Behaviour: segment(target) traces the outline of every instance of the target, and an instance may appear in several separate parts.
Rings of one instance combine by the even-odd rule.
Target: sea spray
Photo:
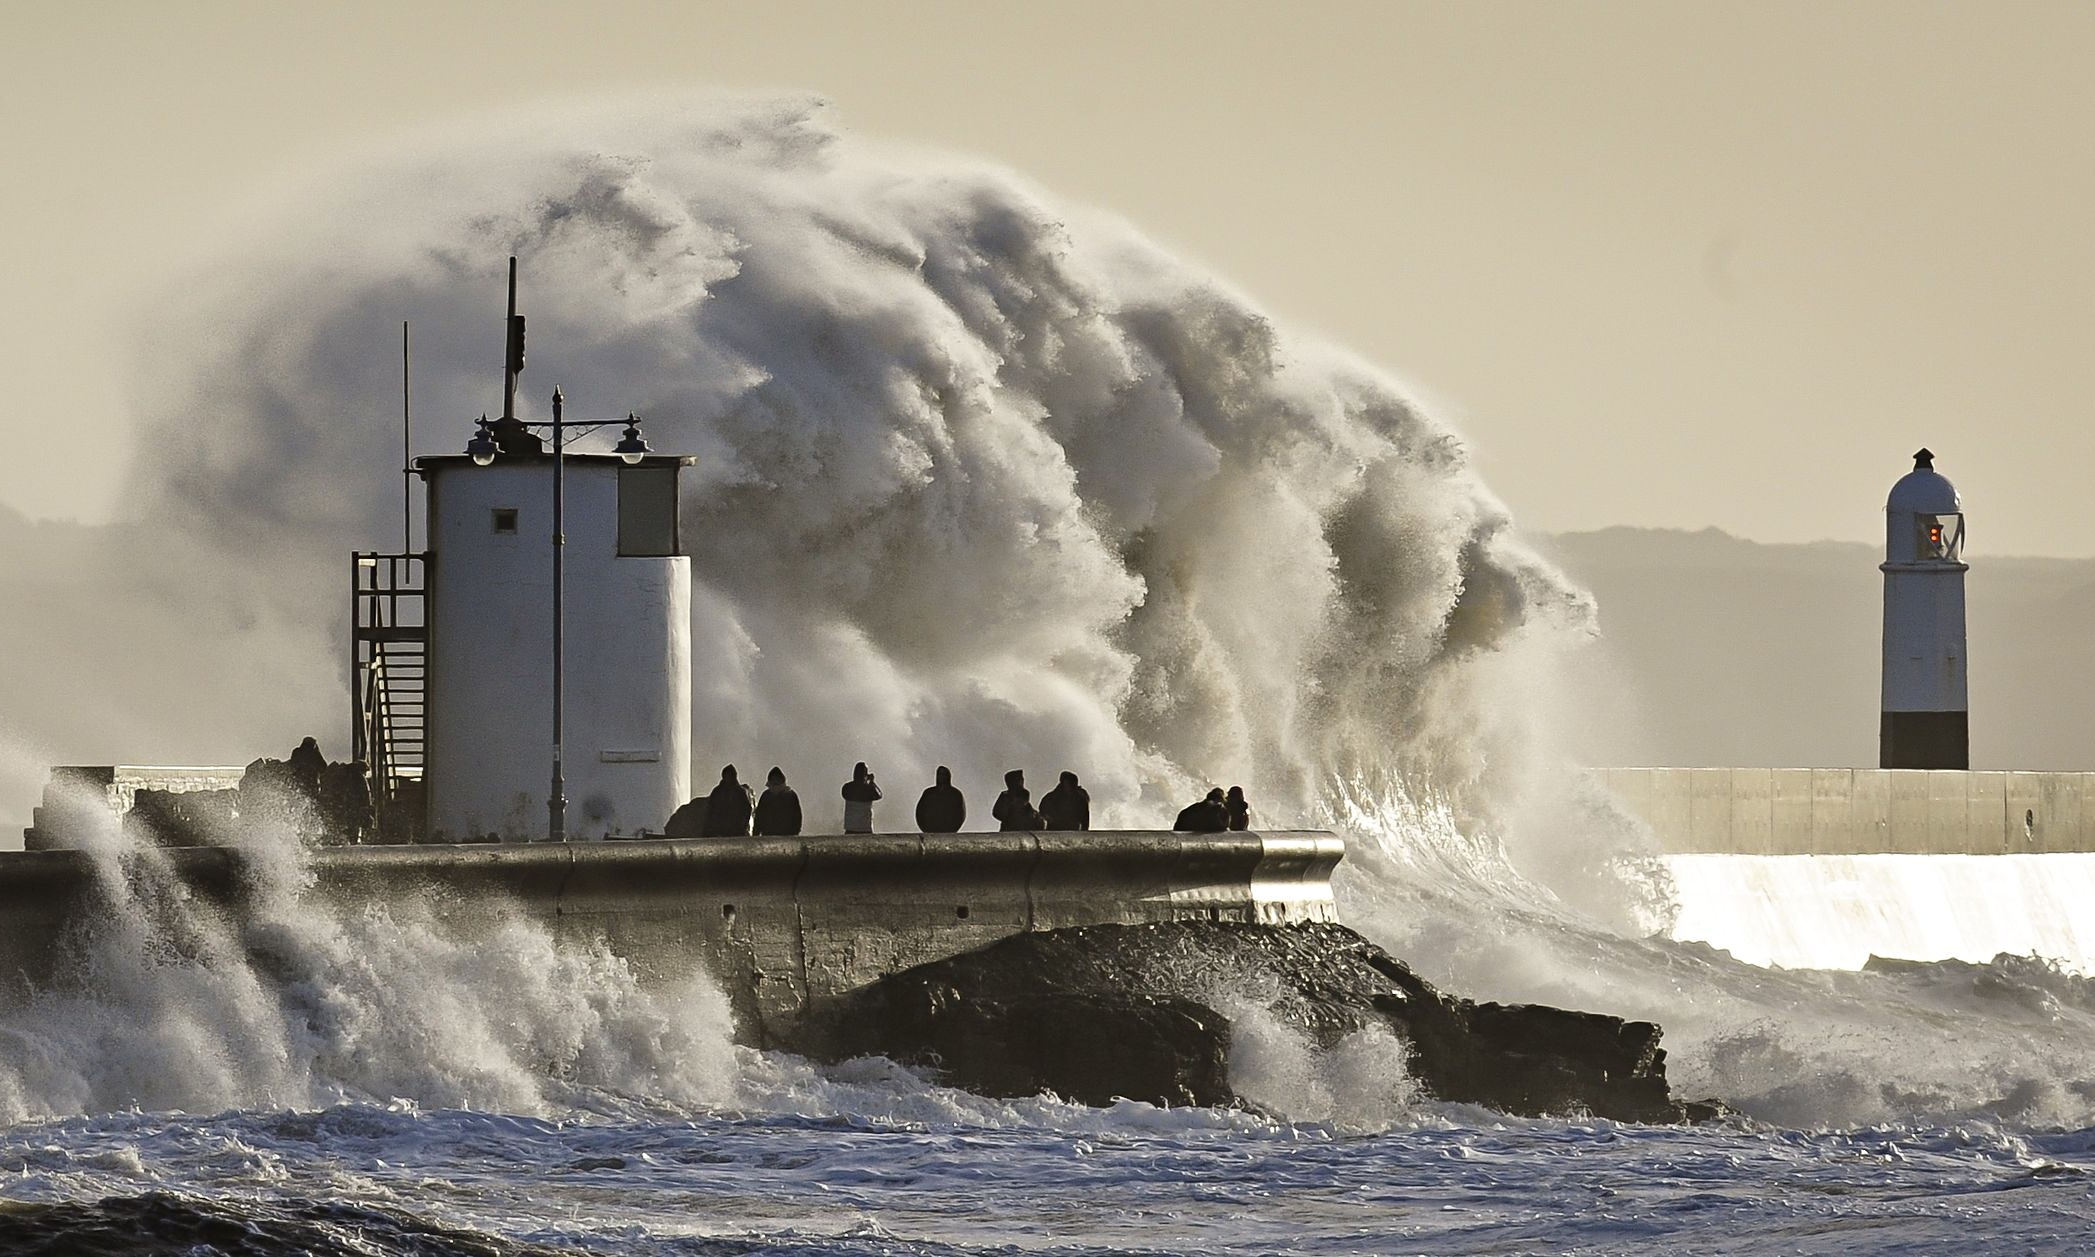
[[[814,102],[786,99],[577,115],[506,138],[492,163],[449,150],[410,157],[328,195],[287,242],[230,262],[177,305],[188,327],[209,330],[185,371],[162,370],[133,499],[202,552],[241,555],[244,569],[222,595],[302,614],[313,641],[338,634],[340,550],[349,538],[393,536],[397,513],[394,355],[373,354],[369,329],[416,325],[418,421],[425,450],[456,451],[499,389],[483,346],[498,315],[505,254],[519,255],[532,340],[522,403],[535,415],[557,381],[574,415],[641,413],[656,449],[695,454],[682,520],[693,569],[696,780],[729,762],[778,762],[813,801],[868,758],[886,783],[928,782],[941,762],[984,804],[1007,768],[1082,772],[1100,825],[1157,825],[1212,784],[1244,784],[1264,825],[1306,819],[1329,778],[1391,771],[1433,777],[1471,809],[1488,809],[1526,723],[1515,706],[1479,707],[1459,676],[1505,652],[1586,629],[1589,602],[1520,543],[1456,437],[1385,374],[1331,347],[1284,332],[1244,297],[1113,221],[1071,209],[1002,170],[847,140]]]
[[[489,924],[461,931],[430,901],[332,905],[317,896],[295,835],[259,826],[242,834],[239,909],[231,912],[189,891],[164,850],[108,824],[87,843],[102,904],[79,923],[66,949],[71,959],[50,988],[0,1013],[0,1116],[9,1119],[136,1106],[194,1111],[236,1107],[309,1107],[348,1100],[413,1102],[523,1113],[566,1112],[624,1094],[695,1107],[733,1101],[742,1054],[732,1046],[728,1001],[702,972],[667,988],[644,989],[624,961],[599,945],[556,944],[543,927],[498,910]]]
[[[1349,1033],[1328,1047],[1317,1044],[1297,1023],[1275,1008],[1275,995],[1224,978],[1224,989],[1212,1002],[1230,1019],[1229,1076],[1232,1089],[1251,1106],[1294,1122],[1326,1124],[1343,1131],[1380,1131],[1419,1117],[1422,1095],[1408,1068],[1409,1048],[1389,1027],[1377,1023]]]
[[[1342,919],[1389,947],[1431,981],[1473,998],[1602,1010],[1663,1025],[1669,1081],[1680,1097],[1714,1097],[1754,1118],[1808,1129],[1951,1120],[2008,1120],[2042,1126],[2086,1126],[2095,1112],[2095,982],[2027,958],[1887,965],[1864,971],[1763,969],[1702,945],[1609,929],[1522,874],[1500,851],[1461,832],[1446,807],[1356,798],[1336,820],[1348,838],[1349,856],[1335,881]]]

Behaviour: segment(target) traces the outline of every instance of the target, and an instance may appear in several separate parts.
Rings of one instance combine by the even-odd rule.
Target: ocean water
[[[0,1137],[7,1209],[0,1209],[0,1243],[17,1252],[33,1236],[127,1251],[150,1237],[170,1251],[474,1253],[551,1250],[615,1253],[1404,1253],[1671,1252],[1734,1253],[2073,1252],[2095,1244],[2095,1131],[2025,1132],[1986,1122],[1804,1133],[1739,1122],[1699,1127],[1637,1128],[1594,1122],[1517,1120],[1429,1105],[1377,1134],[1207,1111],[1077,1110],[1046,1101],[996,1106],[898,1078],[889,1105],[825,1116],[729,1112],[574,1113],[555,1119],[365,1103],[294,1112],[231,1112],[208,1116],[126,1113],[17,1125]]]

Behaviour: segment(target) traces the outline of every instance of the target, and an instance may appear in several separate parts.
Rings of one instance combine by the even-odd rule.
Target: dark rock
[[[1411,1048],[1411,1070],[1432,1096],[1530,1115],[1583,1113],[1629,1121],[1681,1121],[1688,1111],[1669,1096],[1657,1025],[1541,1006],[1478,1004],[1444,995],[1381,949],[1344,926],[1317,924],[1275,926],[1196,921],[1132,926],[1094,926],[1016,935],[977,951],[902,971],[819,1006],[776,1044],[826,1061],[873,1054],[937,1068],[948,1082],[986,1094],[1018,1097],[1047,1091],[1092,1104],[1123,1097],[1173,1104],[1235,1104],[1226,1069],[1232,1024],[1221,1008],[1250,993],[1321,1048],[1380,1022],[1395,1031]]]

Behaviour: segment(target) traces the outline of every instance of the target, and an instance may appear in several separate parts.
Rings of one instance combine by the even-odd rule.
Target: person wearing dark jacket
[[[327,762],[315,739],[309,736],[303,739],[300,745],[292,751],[286,762],[305,793],[308,801],[318,805],[320,779],[327,766]]]
[[[854,765],[853,779],[843,785],[842,794],[845,803],[843,829],[846,834],[872,834],[872,804],[884,797],[865,761]]]
[[[803,817],[797,794],[787,783],[782,768],[775,766],[768,773],[766,789],[756,803],[754,814],[754,833],[758,836],[797,836],[801,832]]]
[[[1089,803],[1088,792],[1082,788],[1076,773],[1065,771],[1060,774],[1059,784],[1044,796],[1039,807],[1044,829],[1051,831],[1089,831]]]
[[[373,812],[365,765],[361,760],[348,763],[329,764],[320,776],[320,815],[326,840],[335,843],[352,844],[364,842],[372,823]]]
[[[1225,832],[1228,827],[1228,815],[1223,792],[1220,788],[1212,788],[1204,799],[1189,806],[1179,813],[1173,825],[1174,832]]]
[[[1225,808],[1228,820],[1228,829],[1232,831],[1245,831],[1249,829],[1250,815],[1248,804],[1241,786],[1230,787],[1225,799]]]
[[[939,766],[936,771],[936,784],[924,790],[917,805],[915,814],[920,831],[927,834],[959,832],[966,818],[966,805],[963,793],[951,783],[951,770],[945,766]]]
[[[754,801],[751,789],[739,781],[733,764],[723,768],[720,781],[708,797],[701,837],[749,836]]]
[[[1025,788],[1022,770],[1013,769],[1007,772],[1005,778],[1007,789],[1000,794],[993,807],[992,816],[999,822],[1001,832],[1024,832],[1037,831],[1042,828],[1041,813],[1031,804],[1029,791]]]

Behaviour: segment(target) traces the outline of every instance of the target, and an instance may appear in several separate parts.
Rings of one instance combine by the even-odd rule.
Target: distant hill
[[[1879,548],[1849,543],[1765,545],[1721,532],[1613,528],[1537,538],[1539,544],[1598,597],[1602,622],[1601,667],[1585,684],[1581,700],[1615,717],[1591,738],[1589,763],[1702,766],[1875,766],[1877,753],[1882,585]],[[1994,556],[1971,553],[1967,584],[1974,767],[2095,771],[2095,561]]]

